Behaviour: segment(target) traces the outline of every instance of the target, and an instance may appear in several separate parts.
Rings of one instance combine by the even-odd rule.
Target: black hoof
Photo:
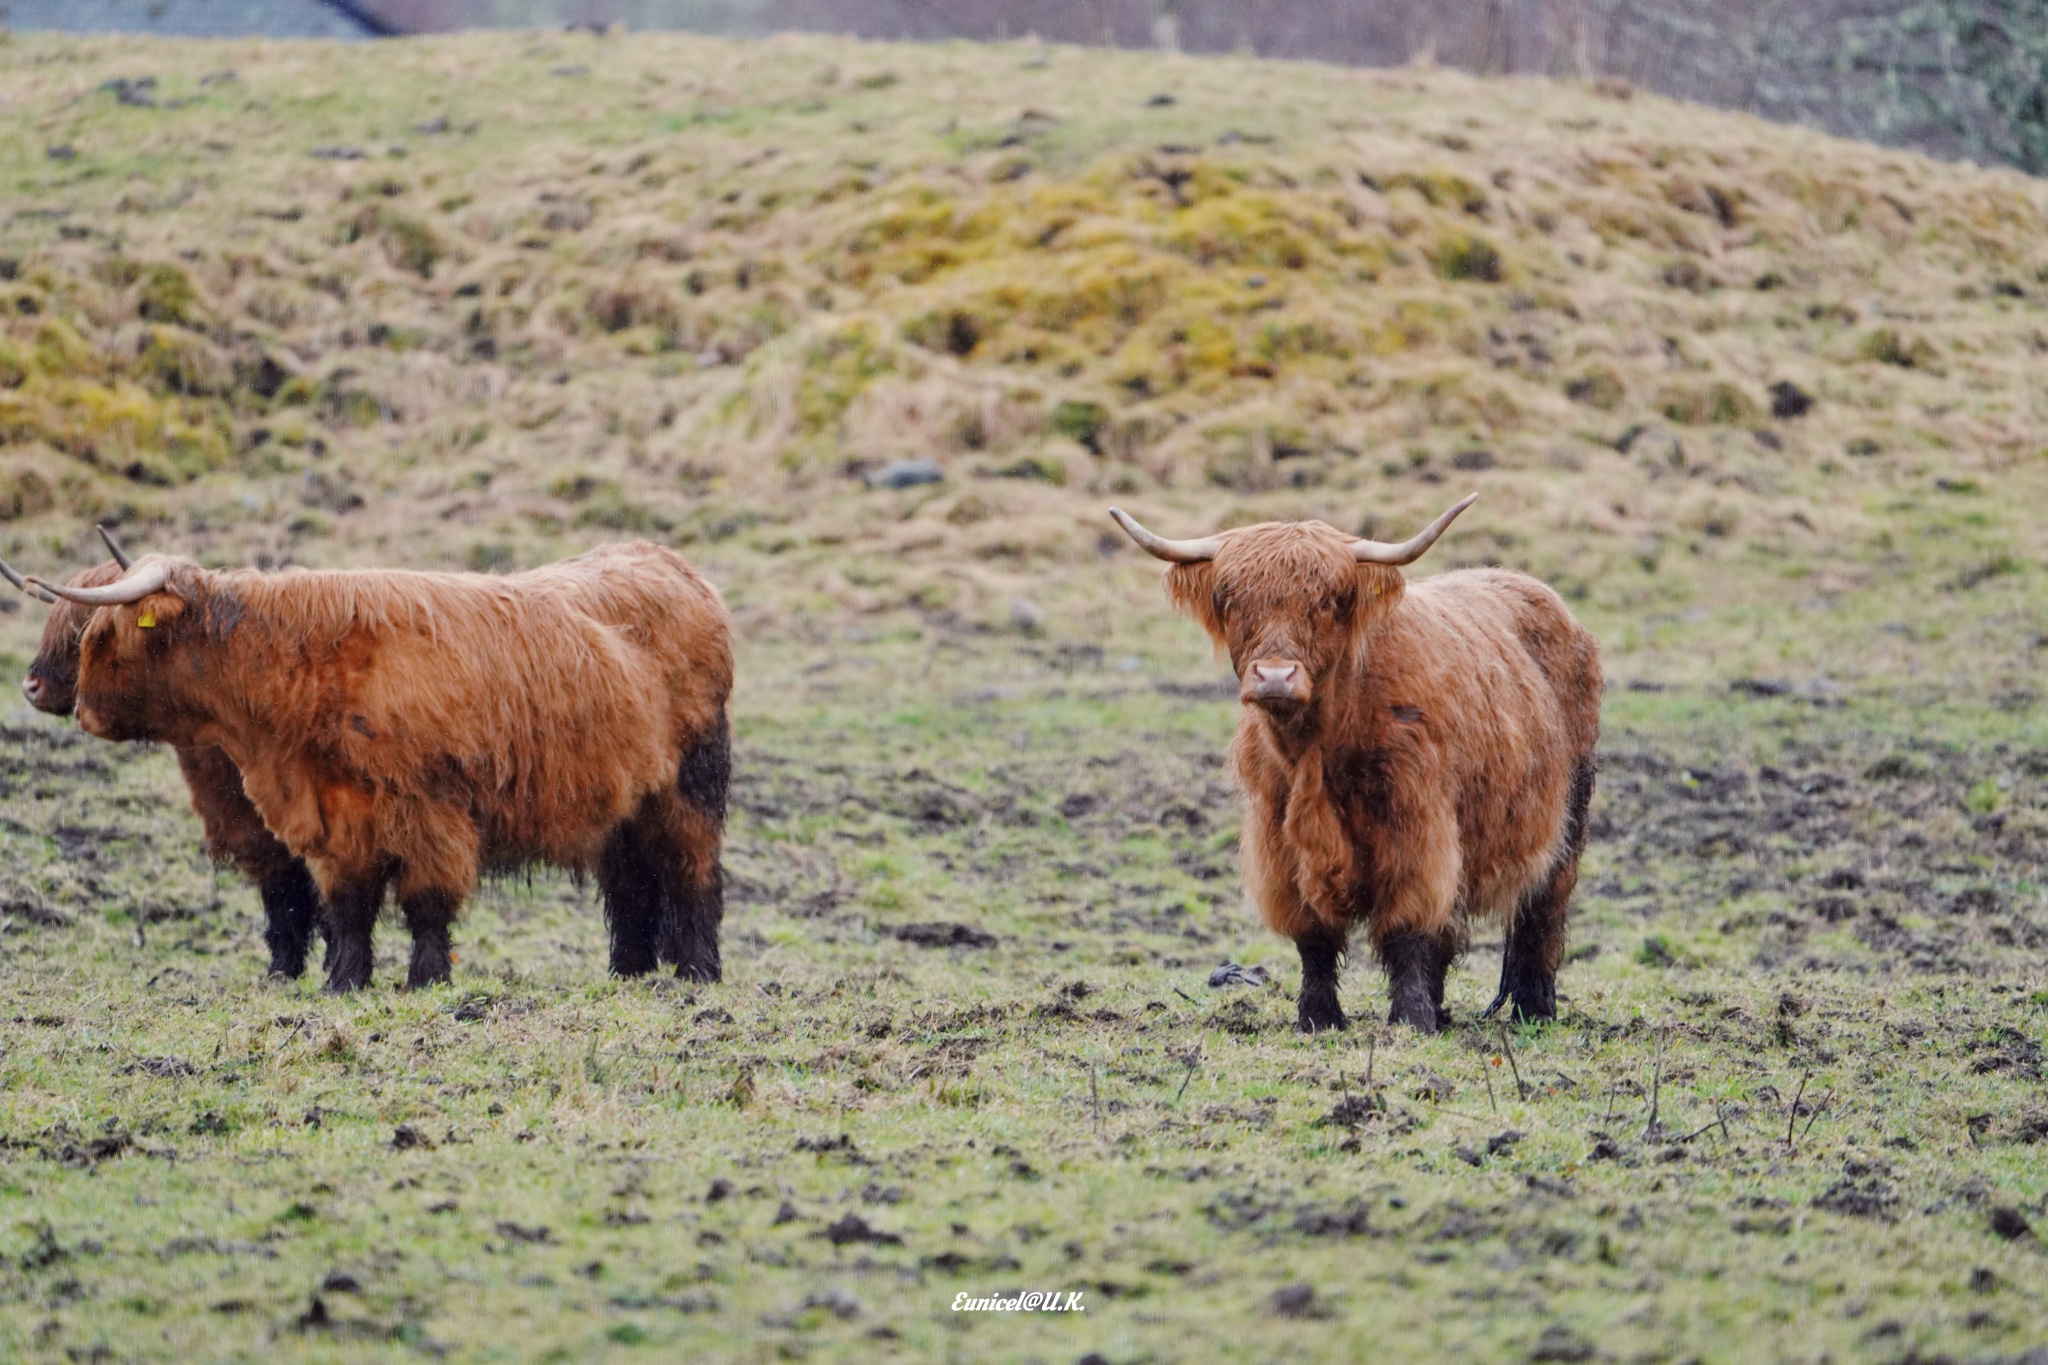
[[[718,962],[696,963],[679,963],[675,970],[675,977],[680,980],[706,984],[719,983],[722,979],[722,969]]]
[[[1336,1002],[1332,1000],[1314,1004],[1304,1001],[1298,1007],[1298,1025],[1300,1033],[1308,1034],[1329,1031],[1342,1031],[1348,1027],[1348,1020]]]
[[[452,965],[446,953],[417,956],[409,966],[405,989],[412,990],[425,989],[452,981]]]
[[[1421,1033],[1433,1035],[1439,1033],[1449,1022],[1448,1012],[1439,1010],[1434,1004],[1426,999],[1419,1001],[1396,999],[1390,1011],[1388,1020],[1390,1024],[1404,1024],[1414,1028]]]

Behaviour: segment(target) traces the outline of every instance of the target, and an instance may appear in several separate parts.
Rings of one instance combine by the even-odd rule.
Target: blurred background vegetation
[[[1382,67],[1433,61],[1485,74],[1528,74],[1623,82],[1654,92],[1939,155],[2010,164],[2037,174],[2048,165],[2048,4],[2041,0],[1393,0],[228,0],[6,0],[0,19],[19,28],[272,36],[370,36],[499,27],[623,26],[739,37],[800,30],[898,41],[1003,40],[1033,35],[1050,42],[1236,53]]]

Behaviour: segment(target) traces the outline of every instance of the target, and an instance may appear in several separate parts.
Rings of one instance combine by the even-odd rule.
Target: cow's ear
[[[1219,645],[1225,643],[1226,629],[1215,595],[1215,567],[1212,560],[1194,563],[1174,565],[1165,576],[1167,591],[1176,608],[1196,621]]]
[[[1354,620],[1355,628],[1362,629],[1381,620],[1400,599],[1405,587],[1405,577],[1398,567],[1361,563],[1357,567],[1358,596]]]
[[[132,607],[132,622],[139,630],[152,631],[167,629],[184,615],[187,605],[183,598],[173,593],[160,591],[144,597]]]

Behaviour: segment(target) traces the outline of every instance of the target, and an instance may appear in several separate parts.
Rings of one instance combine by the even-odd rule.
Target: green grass
[[[0,1356],[31,1359],[1073,1359],[1972,1360],[2010,1359],[2048,1337],[2043,1168],[2048,716],[2042,709],[2041,185],[1639,97],[1623,105],[1571,86],[1088,51],[496,34],[350,48],[17,37],[0,46],[0,552],[30,571],[88,563],[92,515],[134,543],[227,562],[516,567],[631,534],[678,544],[726,589],[741,630],[725,984],[609,982],[594,891],[550,872],[486,884],[461,920],[452,987],[395,991],[400,926],[385,924],[378,985],[348,1000],[263,983],[254,893],[205,865],[168,755],[101,744],[14,704],[0,725]],[[1347,1034],[1293,1033],[1293,957],[1241,904],[1218,664],[1102,514],[1120,500],[1170,535],[1303,515],[1391,533],[1471,487],[1485,495],[1421,569],[1500,561],[1553,581],[1601,638],[1610,676],[1601,783],[1554,1028],[1482,1028],[1499,945],[1485,940],[1453,977],[1447,1035],[1388,1033],[1372,964],[1346,971]],[[956,1294],[1081,1290],[1079,1316],[952,1313]],[[942,485],[869,492],[856,475],[907,454],[938,459]],[[0,664],[25,664],[42,611],[6,600]],[[994,934],[993,946],[921,947],[896,931],[937,924]],[[1209,989],[1223,960],[1268,967],[1268,987]],[[101,83],[150,73],[158,107],[120,105]],[[1819,399],[1804,417],[1766,417],[1781,378]]]
[[[885,1354],[962,1359],[1351,1359],[1365,1349],[1516,1358],[1585,1340],[1622,1359],[1977,1358],[2039,1340],[2042,1251],[1990,1231],[1994,1207],[2041,1222],[2041,850],[2048,753],[2009,718],[2000,733],[1911,733],[1787,698],[1707,707],[1618,692],[1558,1026],[1501,1033],[1474,1019],[1492,990],[1486,944],[1451,982],[1456,1028],[1432,1041],[1369,1027],[1311,1040],[1292,1033],[1292,955],[1238,907],[1229,789],[1217,762],[1232,706],[1158,692],[1161,666],[1068,670],[1044,649],[961,640],[926,679],[927,642],[756,649],[740,714],[726,984],[608,982],[593,893],[551,875],[487,886],[463,924],[455,984],[413,996],[392,990],[403,933],[386,924],[379,986],[348,1000],[262,984],[254,895],[204,869],[167,759],[17,716],[7,734],[9,900],[0,1008],[9,1011],[0,1194],[10,1232],[0,1338],[15,1355],[377,1358],[396,1341],[469,1359]],[[955,1294],[1080,1289],[1089,1311],[1073,1319],[951,1313]],[[998,936],[990,948],[918,948],[893,928],[960,921]],[[1206,973],[1224,959],[1268,965],[1273,987],[1211,991]],[[1355,964],[1345,992],[1366,1022],[1383,1006],[1375,971]],[[833,1243],[824,1233],[850,1215],[894,1241]],[[1310,1317],[1273,1316],[1276,1290],[1310,1285]],[[1989,781],[2001,813],[1972,814],[1970,793]],[[322,1291],[337,1270],[361,1291]],[[402,1124],[426,1141],[393,1151]]]

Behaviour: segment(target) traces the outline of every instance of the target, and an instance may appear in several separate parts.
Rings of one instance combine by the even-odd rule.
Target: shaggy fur
[[[270,972],[292,979],[302,975],[311,938],[321,925],[319,897],[308,869],[267,828],[244,792],[240,772],[219,748],[208,747],[174,750],[195,811],[202,823],[205,849],[215,861],[235,869],[257,886],[265,909],[265,938],[271,954]],[[49,714],[71,715],[75,699],[81,636],[93,609],[61,599],[54,603],[29,673],[32,705]],[[98,586],[118,580],[126,571],[110,560],[72,578],[73,586]]]
[[[77,710],[81,725],[100,736],[218,747],[240,768],[247,793],[271,831],[310,865],[326,899],[333,940],[328,988],[346,991],[369,982],[371,930],[386,887],[393,887],[414,939],[409,986],[449,977],[449,925],[480,873],[540,861],[596,873],[605,895],[616,972],[643,973],[667,958],[681,976],[717,980],[727,704],[732,684],[730,619],[715,589],[676,553],[639,542],[608,546],[545,568],[503,577],[393,571],[216,573],[173,559],[165,589],[131,605],[98,609],[83,632]]]
[[[1347,547],[1354,539],[1320,522],[1253,525],[1228,532],[1214,561],[1176,566],[1166,575],[1169,594],[1230,655],[1246,699],[1231,755],[1244,802],[1242,861],[1247,890],[1273,930],[1298,942],[1304,967],[1299,1019],[1304,1030],[1344,1026],[1336,989],[1337,960],[1361,925],[1389,972],[1393,1019],[1433,1032],[1441,1026],[1444,971],[1465,947],[1473,918],[1500,917],[1509,931],[1502,985],[1520,1018],[1550,1018],[1591,786],[1603,683],[1597,644],[1547,586],[1520,574],[1495,570],[1455,571],[1410,585],[1398,569],[1355,562]],[[1258,696],[1260,670],[1277,675],[1297,666],[1292,697]]]

